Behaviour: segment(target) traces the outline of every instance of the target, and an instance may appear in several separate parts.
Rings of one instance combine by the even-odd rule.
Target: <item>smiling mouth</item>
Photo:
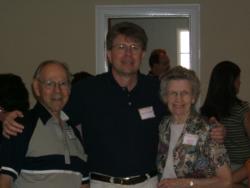
[[[176,104],[172,106],[175,106],[173,107],[179,108],[183,108],[184,106],[185,105],[181,105],[177,104],[179,105]]]
[[[57,101],[61,101],[62,100],[62,96],[60,95],[54,95],[52,98],[52,100]]]
[[[181,106],[183,107],[178,106],[180,107],[174,107],[174,109],[179,111],[182,110],[180,111],[185,110],[185,107]]]
[[[132,61],[126,60],[128,61],[122,61],[123,64],[133,64],[133,61]]]

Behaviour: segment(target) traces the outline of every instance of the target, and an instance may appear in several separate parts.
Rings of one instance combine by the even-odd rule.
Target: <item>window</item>
[[[178,43],[177,50],[177,57],[178,65],[180,65],[186,68],[190,69],[190,34],[189,30],[183,29],[179,29],[177,32],[177,45]]]

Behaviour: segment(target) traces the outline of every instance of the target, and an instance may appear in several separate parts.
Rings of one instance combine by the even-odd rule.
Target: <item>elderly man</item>
[[[1,154],[1,165],[0,188],[7,188],[13,187],[22,188],[52,188],[56,187],[65,188],[86,188],[88,181],[88,174],[85,162],[86,156],[81,143],[80,138],[75,129],[67,124],[68,117],[62,110],[68,100],[70,93],[70,74],[66,65],[60,62],[54,61],[47,61],[40,64],[35,73],[32,86],[35,95],[38,101],[34,108],[27,113],[19,122],[25,126],[24,133],[10,139],[4,139]]]

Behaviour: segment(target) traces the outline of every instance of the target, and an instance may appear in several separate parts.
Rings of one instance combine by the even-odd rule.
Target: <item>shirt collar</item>
[[[39,102],[38,101],[34,107],[34,109],[39,116],[42,121],[45,126],[47,122],[52,118],[54,118],[48,110]],[[69,119],[69,118],[65,112],[61,111],[60,114],[60,118],[64,121],[70,120]]]
[[[108,77],[112,84],[113,84],[120,88],[124,88],[120,86],[115,79],[113,75],[111,70],[109,70],[108,73]],[[142,74],[138,71],[138,76],[137,74],[138,78],[137,76],[137,82],[135,86],[132,90],[132,91],[136,89],[134,88],[137,88],[140,83],[142,78]]]

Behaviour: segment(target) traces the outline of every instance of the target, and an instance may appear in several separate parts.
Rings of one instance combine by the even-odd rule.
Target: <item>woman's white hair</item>
[[[163,100],[166,94],[169,84],[170,81],[175,80],[186,80],[190,82],[192,90],[192,94],[194,98],[195,101],[194,104],[196,103],[199,97],[200,91],[200,82],[194,71],[192,70],[187,69],[181,66],[177,66],[172,68],[166,73],[166,75],[162,77],[160,87],[160,95],[162,99]]]

